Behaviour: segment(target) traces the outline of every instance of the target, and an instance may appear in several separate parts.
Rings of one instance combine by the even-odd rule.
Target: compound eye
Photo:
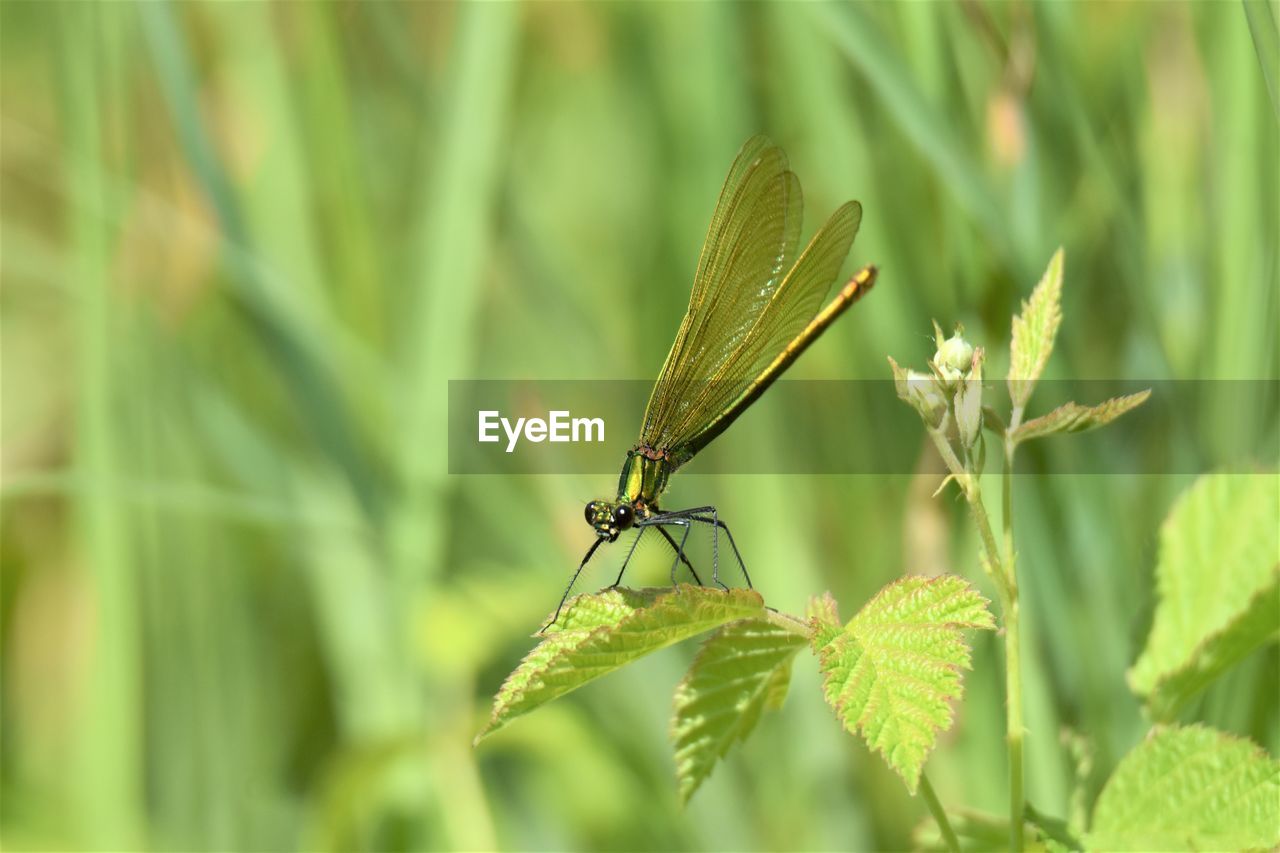
[[[594,525],[597,511],[598,501],[591,501],[586,504],[584,516],[586,521],[589,525]]]
[[[614,511],[614,521],[616,526],[621,530],[628,529],[632,524],[634,520],[634,514],[631,506],[624,504],[619,504]]]

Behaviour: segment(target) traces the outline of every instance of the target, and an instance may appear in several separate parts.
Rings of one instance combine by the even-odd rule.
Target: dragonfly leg
[[[646,524],[678,524],[682,520],[703,523],[713,527],[713,581],[723,589],[729,589],[718,577],[718,533],[722,528],[725,532],[749,588],[754,588],[749,575],[728,525],[718,518],[718,510],[713,505],[702,506],[662,513],[647,520]]]
[[[722,588],[727,589],[718,577],[718,536],[721,526],[718,517],[717,511],[713,508],[711,511],[713,522],[713,581]]]
[[[677,569],[684,553],[684,549],[692,526],[686,518],[681,520],[674,520],[669,522],[684,527],[684,532],[677,549],[676,558],[673,562],[671,570],[671,580],[673,586],[678,586],[676,575]]]
[[[718,530],[723,529],[729,541],[749,588],[754,588],[749,575],[728,525],[719,519],[715,509],[711,508],[710,518],[706,515],[690,516],[690,520],[712,525]],[[715,572],[714,582],[724,587],[718,578],[718,563],[714,566]]]
[[[719,527],[717,524],[712,527],[713,532],[713,582],[727,591],[728,587],[719,580],[718,573],[718,541]],[[718,521],[718,515],[713,507],[711,510],[712,517]]]
[[[616,588],[620,583],[625,572],[642,536],[644,531],[642,526],[637,533],[636,537],[627,553],[620,569],[619,574],[610,588]]]
[[[686,565],[695,581],[699,586],[703,585],[695,569],[680,545],[678,545],[670,534],[659,524],[656,528],[676,552],[678,559]]]
[[[552,619],[540,629],[539,633],[543,633],[553,624],[557,621],[564,605],[577,580],[583,569],[599,546],[606,540],[600,536],[590,547],[571,579],[563,594]]]

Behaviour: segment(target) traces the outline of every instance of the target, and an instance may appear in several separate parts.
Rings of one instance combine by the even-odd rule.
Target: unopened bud
[[[909,369],[906,373],[906,393],[904,397],[921,415],[929,427],[935,428],[941,423],[947,412],[947,400],[935,376]]]
[[[945,371],[954,372],[959,375],[967,374],[972,364],[973,352],[974,348],[958,332],[943,342],[939,347],[934,357],[935,363]]]
[[[957,383],[955,395],[955,404],[956,422],[961,440],[965,447],[972,449],[980,437],[982,425],[982,389],[980,377],[961,378]]]
[[[930,363],[937,375],[943,388],[949,392],[953,391],[960,380],[969,376],[973,365],[974,347],[964,339],[962,326],[957,324],[952,337],[943,340],[941,331],[935,322],[935,338],[937,342],[937,349],[933,359]]]

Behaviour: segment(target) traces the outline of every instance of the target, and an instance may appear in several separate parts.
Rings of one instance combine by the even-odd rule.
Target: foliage
[[[1059,433],[1074,433],[1087,431],[1107,424],[1146,401],[1151,393],[1149,389],[1134,394],[1113,398],[1095,406],[1085,406],[1072,402],[1056,408],[1047,414],[1023,423],[1010,433],[1010,439],[1015,443]]]
[[[960,319],[1000,365],[1010,315],[1058,243],[1072,256],[1050,377],[1140,376],[1182,387],[1188,406],[1149,436],[1175,463],[1148,476],[1020,477],[1016,513],[1026,643],[1027,791],[1043,811],[1062,813],[1070,771],[1057,739],[1068,725],[1090,740],[1096,760],[1088,797],[1141,734],[1124,673],[1156,594],[1140,581],[1154,561],[1155,531],[1174,498],[1221,448],[1270,463],[1275,446],[1249,443],[1251,424],[1275,431],[1265,396],[1229,408],[1211,403],[1219,377],[1277,378],[1274,235],[1280,147],[1266,80],[1276,67],[1273,6],[1244,3],[927,4],[1,3],[0,312],[3,388],[0,566],[0,846],[10,850],[147,849],[905,849],[924,809],[851,740],[840,750],[817,697],[797,695],[752,733],[754,748],[719,768],[681,813],[668,784],[667,696],[644,685],[677,683],[696,647],[675,647],[527,716],[472,750],[494,694],[588,544],[579,505],[612,486],[613,474],[458,478],[447,473],[446,379],[476,377],[652,378],[689,298],[688,285],[726,160],[750,133],[767,132],[789,151],[817,209],[857,197],[867,214],[855,262],[882,265],[875,297],[847,314],[799,362],[804,377],[870,379],[934,317]],[[927,495],[937,483],[918,436],[856,401],[815,418],[802,442],[773,392],[716,444],[735,459],[777,459],[806,472],[843,449],[910,461],[885,476],[713,476],[696,466],[673,482],[678,499],[721,506],[769,603],[795,605],[828,588],[851,612],[902,571],[976,573],[967,517]],[[1006,806],[999,643],[977,642],[957,729],[925,768],[945,803],[996,813]],[[1262,647],[1179,712],[1280,751],[1274,646]],[[1036,464],[1100,471],[1123,445],[1108,431],[1036,445]]]
[[[1204,476],[1181,497],[1161,528],[1159,558],[1156,568],[1158,601],[1148,643],[1129,674],[1130,685],[1146,699],[1148,711],[1158,719],[1170,719],[1184,704],[1235,663],[1280,633],[1280,527],[1276,526],[1280,503],[1280,477],[1271,475]]]
[[[954,576],[901,578],[882,589],[844,626],[830,592],[811,602],[808,623],[770,610],[754,592],[721,592],[686,586],[670,592],[613,590],[574,599],[552,631],[504,683],[483,736],[512,719],[663,646],[714,628],[676,692],[672,725],[680,800],[686,803],[732,746],[750,736],[764,710],[781,708],[790,682],[792,662],[806,640],[817,657],[825,698],[848,732],[861,736],[902,779],[912,795],[922,788],[942,841],[953,850],[962,842],[983,844],[1002,831],[1012,848],[1067,849],[1080,846],[1066,822],[1042,814],[1024,801],[1018,585],[1009,512],[1014,451],[1021,440],[1102,426],[1147,400],[1147,391],[1087,408],[1071,402],[1043,417],[1020,423],[1033,384],[1044,370],[1059,325],[1063,254],[1060,249],[1015,323],[1009,387],[1012,409],[1008,427],[981,399],[984,350],[966,342],[960,328],[946,340],[935,323],[936,352],[929,375],[906,370],[890,359],[896,390],[918,413],[971,510],[983,549],[983,563],[999,591],[1006,633],[1011,810],[1004,822],[968,812],[956,830],[922,771],[940,732],[950,727],[971,653],[961,631],[996,627],[985,600],[966,581]],[[1166,714],[1276,632],[1277,477],[1244,478],[1206,477],[1181,500],[1163,527],[1158,573],[1161,598],[1148,650],[1132,671],[1134,687],[1149,693],[1148,707]],[[1278,766],[1252,745],[1201,726],[1180,730],[1158,729],[1117,768],[1095,806],[1091,846],[1202,845],[1267,846],[1280,815]],[[1005,444],[1003,549],[990,526],[977,477],[984,463],[982,427],[992,427]]]
[[[944,342],[935,322],[938,351],[929,365],[937,379],[920,382],[890,359],[899,398],[916,408],[971,509],[984,548],[984,565],[999,587],[1005,617],[1008,666],[1011,811],[1007,825],[1014,850],[1040,838],[1059,848],[1064,838],[1023,824],[1022,769],[1017,577],[1010,519],[1013,458],[1019,442],[1059,433],[1079,432],[1105,425],[1148,400],[1149,390],[1092,406],[1068,403],[1041,417],[1022,423],[1024,409],[1049,357],[1060,322],[1063,254],[1060,248],[1013,325],[1008,386],[1013,410],[1007,424],[990,406],[983,410],[974,389],[980,388],[983,355],[957,335]],[[1184,495],[1163,525],[1157,579],[1160,598],[1148,646],[1129,675],[1133,688],[1146,696],[1148,712],[1164,720],[1231,666],[1280,632],[1280,528],[1275,524],[1280,503],[1280,478],[1272,475],[1244,477],[1206,476]],[[1200,849],[1204,847],[1272,847],[1280,837],[1280,766],[1253,745],[1202,726],[1185,729],[1159,729],[1116,768],[1096,805],[1089,846],[1105,849]],[[992,428],[1004,440],[1004,547],[997,546],[976,478],[983,466],[980,426]],[[968,372],[946,356],[961,347],[974,354]],[[856,655],[839,663],[841,679],[859,662]]]
[[[746,741],[763,711],[780,709],[786,695],[795,656],[807,643],[803,635],[757,619],[737,621],[719,629],[704,642],[688,673],[676,688],[672,725],[679,796],[686,803],[735,742]]]
[[[507,678],[495,698],[489,724],[476,736],[476,742],[522,715],[658,649],[713,629],[675,693],[672,727],[680,799],[687,801],[731,748],[751,735],[763,711],[782,707],[795,654],[807,644],[819,658],[826,698],[850,733],[860,734],[901,776],[913,795],[938,732],[951,727],[952,705],[962,694],[960,671],[970,666],[970,651],[961,629],[995,627],[983,598],[959,577],[933,578],[905,577],[888,585],[843,628],[839,624],[835,603],[829,594],[812,607],[809,622],[765,609],[758,593],[746,590],[721,591],[686,585],[671,590],[614,588],[573,599],[542,640]]]
[[[1092,850],[1212,850],[1272,848],[1280,843],[1280,763],[1266,756],[1255,744],[1200,726],[1158,728],[1121,761],[1099,796],[1087,842]]]
[[[903,779],[914,795],[924,762],[935,744],[938,732],[950,727],[953,717],[952,704],[962,693],[960,670],[970,667],[970,651],[960,631],[965,628],[995,628],[984,599],[961,578],[945,576],[931,579],[908,576],[885,587],[841,630],[834,600],[828,595],[812,608],[813,642],[824,678],[824,695],[847,730],[863,737]]]
[[[1057,332],[1062,316],[1060,303],[1063,277],[1064,253],[1060,247],[1052,258],[1047,269],[1028,300],[1023,302],[1022,312],[1013,318],[1012,327],[1010,365],[1007,382],[1014,409],[1021,409],[1025,407],[1038,380],[1043,372],[1053,348]]]
[[[762,614],[764,609],[760,594],[748,590],[716,591],[684,584],[673,589],[632,590],[616,588],[593,595],[580,595],[566,606],[559,619],[545,630],[546,637],[507,678],[496,696],[490,721],[477,736],[477,742],[516,718],[583,685],[655,651],[729,622]]]

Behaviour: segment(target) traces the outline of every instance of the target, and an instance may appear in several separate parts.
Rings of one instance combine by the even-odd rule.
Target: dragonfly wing
[[[741,252],[745,247],[756,246],[774,262],[790,264],[798,247],[802,213],[802,201],[799,182],[791,172],[785,152],[763,135],[756,135],[744,143],[730,168],[713,214],[700,256],[690,300],[689,313],[696,313],[717,283],[725,281],[733,271],[744,272]],[[766,213],[782,216],[781,221],[761,221],[755,214]],[[778,186],[780,178],[786,186]]]
[[[671,448],[676,454],[678,463],[684,461],[713,438],[743,411],[739,404],[754,384],[777,377],[764,375],[781,353],[802,333],[818,313],[850,249],[860,224],[861,208],[857,202],[849,202],[837,209],[813,238],[753,318],[746,330],[728,342],[713,366],[705,362],[697,366],[698,379],[679,390],[681,399],[676,416],[665,423],[653,446]],[[701,344],[687,351],[697,353]]]
[[[789,169],[784,151],[758,135],[744,145],[730,170],[711,221],[700,259],[688,308],[650,398],[642,428],[641,442],[654,447],[669,447],[674,425],[696,415],[687,408],[691,394],[710,378],[722,372],[783,283],[798,250],[803,204],[799,181]]]

